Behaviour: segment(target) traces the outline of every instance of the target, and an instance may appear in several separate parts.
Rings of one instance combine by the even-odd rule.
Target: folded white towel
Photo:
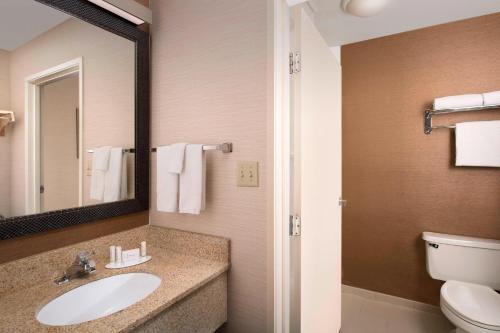
[[[199,214],[201,210],[205,210],[205,156],[203,152],[203,145],[199,144],[190,144],[186,146],[185,157],[185,163],[184,170],[180,176],[180,184],[179,213]]]
[[[469,166],[492,167],[500,167],[500,121],[479,121],[477,122],[472,122],[458,123],[456,126],[456,166]]]
[[[459,108],[474,107],[483,105],[483,96],[480,94],[470,94],[466,95],[449,96],[445,97],[437,98],[434,101],[434,109],[437,110]]]
[[[90,190],[90,198],[96,200],[103,200],[105,181],[105,174],[108,169],[109,165],[109,161],[111,148],[110,146],[106,146],[95,149],[92,155],[92,170]]]
[[[122,171],[123,163],[123,148],[119,147],[120,148],[112,148],[110,154],[108,171],[107,169],[105,176],[105,180],[103,200],[105,202],[112,202],[120,200],[121,196]]]
[[[182,172],[184,165],[185,149],[187,144],[185,143],[177,143],[169,146],[168,155],[169,153],[168,162],[168,170],[170,173],[174,173],[179,174]]]
[[[178,201],[179,175],[177,174],[168,172],[169,160],[170,155],[169,152],[170,146],[157,147],[157,150],[157,200],[157,210],[164,212],[177,212],[178,206]]]
[[[500,105],[500,91],[495,91],[493,92],[485,93],[481,94],[483,95],[484,104],[485,106],[496,105]]]

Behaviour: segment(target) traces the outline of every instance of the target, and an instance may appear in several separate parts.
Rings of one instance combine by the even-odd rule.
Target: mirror
[[[136,103],[136,43],[132,40],[125,38],[34,0],[1,0],[0,5],[0,219],[43,213],[78,207],[121,201],[134,198]]]

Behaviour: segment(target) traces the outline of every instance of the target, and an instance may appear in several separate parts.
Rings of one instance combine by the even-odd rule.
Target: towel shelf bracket
[[[487,106],[469,107],[465,108],[447,109],[440,110],[428,109],[424,112],[424,134],[431,134],[434,129],[440,129],[445,128],[452,129],[456,127],[455,125],[446,125],[432,126],[432,117],[436,115],[455,113],[462,112],[483,111],[496,109],[500,109],[500,105],[489,105]]]

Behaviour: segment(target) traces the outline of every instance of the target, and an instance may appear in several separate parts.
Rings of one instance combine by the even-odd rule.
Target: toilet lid
[[[466,320],[477,323],[480,326],[486,325],[492,327],[500,327],[500,295],[491,288],[486,286],[456,281],[448,281],[441,287],[441,301],[449,308]]]

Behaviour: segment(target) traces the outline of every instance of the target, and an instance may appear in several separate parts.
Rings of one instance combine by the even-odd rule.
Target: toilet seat
[[[464,321],[487,330],[494,331],[500,331],[500,295],[491,288],[486,286],[463,282],[455,281],[448,281],[441,287],[441,305]]]

